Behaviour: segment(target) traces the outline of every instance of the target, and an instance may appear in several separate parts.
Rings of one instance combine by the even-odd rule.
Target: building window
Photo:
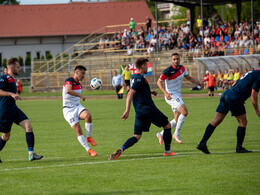
[[[40,59],[40,52],[36,52],[36,55],[37,59]]]

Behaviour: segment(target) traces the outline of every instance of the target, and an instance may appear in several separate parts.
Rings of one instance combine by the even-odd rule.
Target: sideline
[[[143,160],[165,159],[171,158],[188,157],[193,156],[197,156],[206,155],[204,154],[200,152],[201,153],[192,153],[182,154],[178,154],[175,156],[158,156],[150,157],[151,153],[149,154],[127,154],[122,156],[125,157],[135,157],[131,159],[108,160],[104,161],[88,162],[77,163],[65,164],[52,165],[36,166],[30,166],[26,167],[14,168],[0,169],[0,172],[11,171],[27,170],[34,169],[40,169],[56,167],[64,167],[75,166],[90,165],[103,164],[116,163],[132,161]],[[236,153],[229,151],[231,152],[219,152],[211,153],[211,155],[220,154],[234,154]],[[51,158],[45,158],[42,160],[46,159],[48,160],[60,158],[58,157],[53,157],[55,158],[49,157]],[[143,156],[145,155],[149,156],[147,157],[135,158],[138,156]],[[260,152],[260,150],[253,150],[254,153],[252,154]],[[153,155],[162,155],[162,153],[153,153]],[[101,155],[101,157],[103,156],[108,158],[109,155]],[[68,159],[70,158],[64,157],[59,157],[61,158],[60,159],[64,158]],[[238,155],[245,155],[243,154],[235,154]],[[19,161],[17,160],[19,159],[15,160],[13,161]],[[1,166],[4,165],[3,163]]]

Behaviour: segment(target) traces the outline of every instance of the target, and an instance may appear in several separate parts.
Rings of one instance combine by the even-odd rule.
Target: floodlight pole
[[[204,30],[203,19],[204,21],[203,14],[203,0],[201,0],[201,13],[202,27],[202,47],[203,57],[204,55]]]

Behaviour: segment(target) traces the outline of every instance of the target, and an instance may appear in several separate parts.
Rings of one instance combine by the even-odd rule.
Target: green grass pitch
[[[35,149],[36,153],[44,156],[43,160],[29,162],[24,130],[13,124],[10,140],[1,152],[0,156],[3,162],[0,166],[0,194],[109,194],[260,194],[260,121],[255,112],[250,100],[246,102],[248,125],[244,146],[255,152],[250,154],[235,154],[237,120],[228,114],[224,121],[215,131],[208,143],[209,150],[214,154],[205,155],[195,149],[204,132],[205,128],[215,115],[215,110],[219,101],[219,97],[213,98],[184,98],[185,103],[189,110],[189,114],[181,131],[181,137],[184,143],[179,145],[173,140],[172,149],[179,155],[172,157],[163,157],[164,146],[160,145],[155,135],[160,129],[152,125],[149,133],[144,133],[141,140],[132,147],[128,149],[115,161],[107,161],[109,155],[122,145],[133,134],[134,118],[134,109],[131,107],[130,118],[122,122],[120,118],[125,108],[125,100],[109,99],[87,100],[81,103],[92,113],[94,127],[93,132],[93,137],[99,145],[92,148],[98,153],[98,157],[89,157],[84,149],[77,140],[74,132],[63,118],[62,109],[62,101],[58,100],[29,100],[18,102],[18,106],[27,114],[33,126],[36,140]],[[171,120],[174,116],[163,98],[153,98],[157,106]],[[84,121],[80,122],[84,127]]]

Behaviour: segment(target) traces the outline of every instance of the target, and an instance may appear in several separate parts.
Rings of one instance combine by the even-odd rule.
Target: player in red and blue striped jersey
[[[14,79],[14,75],[19,75],[21,68],[17,58],[12,58],[7,61],[7,73],[0,77],[0,132],[2,132],[2,136],[0,138],[0,151],[3,149],[8,139],[9,141],[11,128],[13,123],[15,123],[25,129],[26,133],[26,140],[28,148],[29,156],[30,161],[34,160],[38,160],[44,157],[43,156],[34,154],[34,135],[32,126],[28,118],[24,113],[24,112],[19,109],[16,104],[16,100],[21,100],[21,96],[18,94],[16,94],[17,90],[16,83]]]
[[[172,64],[167,68],[165,69],[159,78],[157,82],[158,87],[160,88],[163,93],[164,93],[166,102],[171,106],[172,110],[174,113],[174,118],[171,122],[170,120],[171,126],[172,129],[176,126],[175,132],[174,132],[173,136],[177,143],[182,143],[182,140],[180,138],[179,132],[182,127],[186,117],[187,117],[188,113],[188,111],[181,97],[181,92],[182,82],[184,77],[191,82],[203,85],[201,82],[193,78],[189,75],[187,70],[184,66],[180,65],[180,57],[178,53],[173,53],[171,56],[171,60]],[[162,135],[163,137],[163,131],[161,132],[156,134],[159,140],[159,144],[163,144]],[[163,87],[162,82],[164,82],[165,80],[165,88]]]
[[[93,126],[91,113],[84,107],[80,104],[80,100],[86,101],[84,100],[87,98],[81,95],[82,90],[82,86],[80,82],[81,81],[85,78],[86,67],[78,65],[80,66],[75,66],[74,72],[74,76],[66,79],[63,88],[62,96],[63,98],[63,114],[65,119],[70,125],[74,130],[77,136],[77,138],[80,143],[88,152],[89,156],[95,156],[98,154],[88,146],[89,142],[92,146],[96,146],[97,144],[92,138],[92,132]],[[82,130],[80,124],[80,120],[85,120],[85,127],[87,136],[86,140],[82,132]]]

